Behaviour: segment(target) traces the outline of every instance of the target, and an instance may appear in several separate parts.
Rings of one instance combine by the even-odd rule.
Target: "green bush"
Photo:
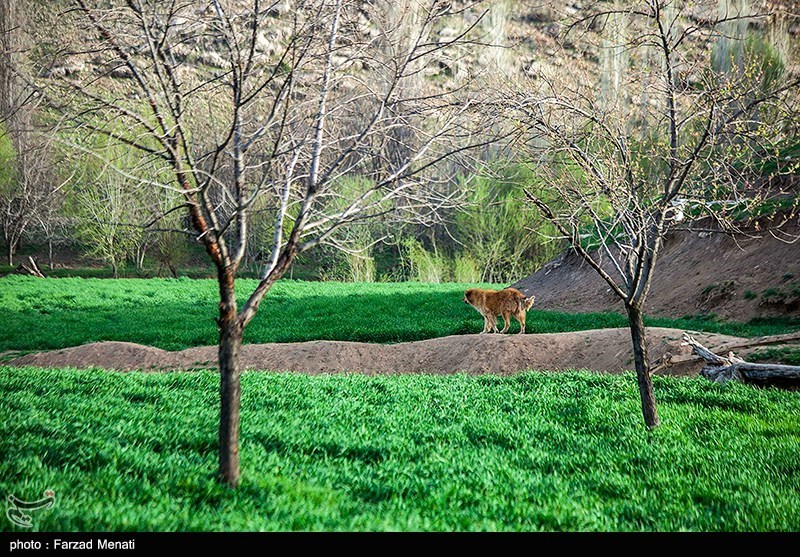
[[[17,165],[17,156],[11,138],[8,134],[4,123],[0,121],[0,199],[11,195],[16,187]]]
[[[450,267],[450,263],[447,258],[437,253],[427,251],[418,240],[408,237],[402,241],[401,252],[408,268],[408,279],[414,281],[429,283],[437,283],[448,282],[451,278]]]
[[[536,176],[523,165],[497,164],[485,167],[483,174],[472,177],[462,185],[467,191],[467,208],[455,216],[454,234],[463,245],[461,254],[469,257],[481,272],[480,280],[488,282],[505,283],[516,281],[530,274],[557,255],[564,248],[563,244],[550,240],[557,235],[553,226],[541,218],[526,199],[524,193],[524,187],[536,188]]]
[[[483,273],[481,271],[479,264],[474,258],[467,254],[455,255],[453,270],[455,283],[475,283],[480,282]]]

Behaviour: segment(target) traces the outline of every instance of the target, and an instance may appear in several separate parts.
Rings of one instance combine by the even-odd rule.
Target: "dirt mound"
[[[658,260],[646,305],[646,313],[656,316],[677,317],[711,312],[724,319],[747,321],[756,317],[800,315],[800,242],[786,243],[767,233],[760,233],[758,238],[734,237],[719,233],[678,231],[668,234]],[[595,271],[573,252],[566,252],[532,275],[512,285],[527,295],[536,294],[536,308],[576,312],[605,311],[622,311],[621,303]],[[787,234],[796,234],[800,231],[796,227],[783,231]],[[615,272],[607,261],[605,268],[613,276]]]
[[[317,341],[298,343],[254,344],[243,346],[240,357],[243,368],[255,370],[293,371],[314,374],[322,373],[355,372],[373,374],[418,373],[448,374],[459,372],[509,374],[531,369],[557,370],[584,369],[617,373],[633,368],[629,330],[621,328],[564,333],[517,335],[462,335],[389,345],[332,341]],[[178,352],[170,352],[131,343],[117,342],[101,342],[60,350],[26,355],[12,361],[10,365],[31,365],[45,367],[97,367],[120,370],[185,370],[216,367],[216,347],[197,347]],[[674,355],[689,353],[689,348],[680,346],[683,331],[664,328],[648,328],[651,360],[655,361],[668,352]],[[699,333],[694,336],[709,348],[741,339],[723,335]],[[700,365],[686,364],[659,373],[674,375],[695,374]]]

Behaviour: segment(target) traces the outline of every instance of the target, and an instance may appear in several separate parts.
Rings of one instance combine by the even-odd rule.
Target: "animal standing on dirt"
[[[536,296],[527,297],[518,290],[510,287],[499,291],[480,289],[470,289],[466,290],[463,302],[472,305],[484,318],[484,329],[481,334],[492,332],[497,332],[497,317],[502,315],[505,326],[499,333],[506,333],[510,325],[510,318],[512,314],[520,324],[520,335],[525,332],[526,313],[533,305]]]

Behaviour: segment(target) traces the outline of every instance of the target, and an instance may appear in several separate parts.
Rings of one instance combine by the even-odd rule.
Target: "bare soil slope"
[[[283,371],[288,370],[312,374],[346,372],[375,374],[418,373],[447,374],[461,372],[476,374],[484,373],[509,374],[532,369],[557,370],[584,369],[617,373],[632,368],[631,344],[628,330],[619,328],[563,333],[519,335],[463,335],[390,345],[332,341],[316,341],[300,343],[245,345],[241,353],[241,363],[246,369]],[[148,371],[185,370],[216,367],[216,347],[197,347],[178,352],[171,352],[131,343],[117,342],[101,342],[60,350],[26,355],[11,361],[11,365],[30,365],[46,367],[97,367],[120,370],[144,370]],[[668,352],[674,355],[689,353],[689,348],[680,346],[683,331],[664,328],[649,328],[650,358],[655,361]],[[710,348],[740,339],[723,335],[697,333],[696,338]],[[690,363],[659,372],[672,375],[690,375],[699,372],[699,364]]]
[[[767,234],[761,234],[759,238],[735,238],[721,233],[673,232],[668,235],[657,263],[646,305],[646,313],[654,316],[679,317],[711,312],[724,319],[747,321],[754,317],[800,315],[800,242],[787,243]],[[574,252],[566,252],[532,275],[512,285],[527,295],[536,294],[536,309],[547,309],[571,312],[622,311],[621,301],[613,295],[606,283]],[[605,269],[613,274],[612,266],[606,261]]]

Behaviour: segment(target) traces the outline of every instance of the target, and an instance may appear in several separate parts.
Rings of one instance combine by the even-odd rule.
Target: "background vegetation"
[[[549,180],[541,167],[562,168],[563,159],[529,159],[521,145],[494,144],[464,157],[452,156],[425,177],[459,200],[425,225],[376,220],[343,232],[335,245],[320,246],[298,260],[291,271],[294,278],[346,281],[512,282],[532,273],[566,246],[524,201],[522,187],[537,191]],[[55,245],[55,264],[68,267],[102,265],[120,274],[186,275],[208,267],[199,245],[179,233],[164,234],[140,227],[178,204],[166,194],[157,196],[127,176],[110,171],[108,162],[157,182],[166,180],[139,160],[125,160],[128,147],[100,146],[73,130],[48,127],[62,115],[42,112],[25,106],[25,125],[15,124],[20,130],[36,129],[57,137],[61,152],[23,162],[18,149],[34,141],[21,132],[0,127],[0,212],[21,204],[21,199],[69,177],[67,186],[57,195],[38,195],[46,201],[16,217],[0,220],[0,228],[6,237],[27,221],[13,249],[45,259]],[[532,76],[574,73],[611,109],[615,101],[636,110],[658,100],[658,87],[638,74],[654,62],[622,47],[630,30],[619,13],[562,42],[563,14],[575,9],[559,1],[528,2],[501,0],[466,9],[433,31],[433,42],[452,39],[473,18],[487,10],[477,29],[489,47],[442,55],[405,86],[412,88],[460,86],[468,73],[478,75],[479,89],[501,95],[492,76],[505,75],[509,91],[530,92],[537,88]],[[691,61],[676,78],[688,92],[713,85],[734,99],[738,90],[766,91],[792,79],[799,48],[789,29],[797,23],[777,3],[767,2],[775,17],[745,17],[762,9],[750,0],[721,0],[681,12],[670,7],[665,17],[677,17],[676,31],[718,13],[739,15],[720,25],[722,30],[699,39],[687,38],[686,55]],[[705,172],[721,161],[734,168],[737,179],[753,187],[743,196],[733,201],[731,185],[701,182],[726,202],[709,207],[686,205],[686,216],[698,217],[710,210],[744,222],[797,208],[800,197],[791,180],[775,183],[771,176],[789,173],[797,163],[797,100],[788,95],[781,111],[760,107],[750,125],[763,126],[767,135],[756,145],[743,145],[735,136],[719,145]],[[38,78],[45,87],[67,76],[84,76],[103,71],[91,56],[70,55],[56,47],[61,37],[81,45],[73,20],[61,12],[70,6],[67,0],[53,1],[46,10],[31,0],[13,0],[9,39],[20,43],[0,60],[0,66],[13,65],[13,79],[23,84]],[[640,123],[635,113],[630,122],[630,152],[645,172],[657,173],[647,152],[666,146],[668,139],[648,125],[645,134],[633,133]],[[272,221],[271,209],[267,206],[256,209],[251,221],[254,239],[246,254],[243,276],[257,273],[263,267],[265,238],[257,237]],[[211,44],[196,58],[182,60],[189,75],[220,59]],[[19,184],[25,165],[47,165],[46,179],[24,187]],[[181,211],[158,223],[161,228],[186,228]],[[591,226],[580,234],[585,247],[597,247],[599,238]],[[124,90],[127,76],[113,73],[103,87]],[[599,156],[607,146],[587,135],[585,147]],[[736,99],[723,113],[734,111],[752,98]],[[85,150],[102,151],[104,162],[85,155]],[[772,200],[758,204],[767,184]],[[596,207],[598,214],[613,219],[608,207]],[[519,125],[511,114],[509,123],[498,120],[497,127]],[[403,141],[413,143],[411,135],[398,142],[388,141],[396,150]],[[276,24],[282,23],[283,5],[276,9]],[[280,46],[265,37],[265,50]],[[377,79],[365,65],[365,80]],[[356,184],[362,177],[357,172],[347,178]],[[386,3],[399,10],[407,3]],[[643,78],[641,95],[635,85]],[[399,151],[386,154],[390,158],[402,155]],[[689,136],[702,130],[689,127]],[[563,172],[578,172],[564,165]]]
[[[530,274],[554,257],[564,248],[564,244],[554,239],[557,234],[525,202],[522,188],[534,179],[530,171],[523,166],[506,165],[485,175],[460,178],[465,184],[465,198],[459,208],[444,211],[442,223],[425,226],[377,220],[349,228],[337,237],[337,245],[322,245],[299,257],[290,272],[291,276],[308,280],[327,280],[352,282],[409,281],[437,283],[444,282],[512,282]],[[182,234],[171,232],[149,232],[138,225],[147,220],[153,201],[133,184],[95,169],[70,187],[61,210],[70,217],[62,219],[54,268],[48,271],[48,276],[211,276],[212,272],[201,246]],[[44,269],[47,262],[46,246],[39,229],[33,227],[17,252],[18,256],[34,255]],[[257,240],[248,254],[241,276],[260,275],[264,255],[257,247],[261,245]],[[166,228],[183,226],[180,213],[173,213],[158,226]],[[268,215],[255,212],[252,225],[255,234],[267,225]],[[155,202],[158,210],[166,211],[175,201],[162,194]],[[0,273],[13,270],[14,266],[2,265]]]

